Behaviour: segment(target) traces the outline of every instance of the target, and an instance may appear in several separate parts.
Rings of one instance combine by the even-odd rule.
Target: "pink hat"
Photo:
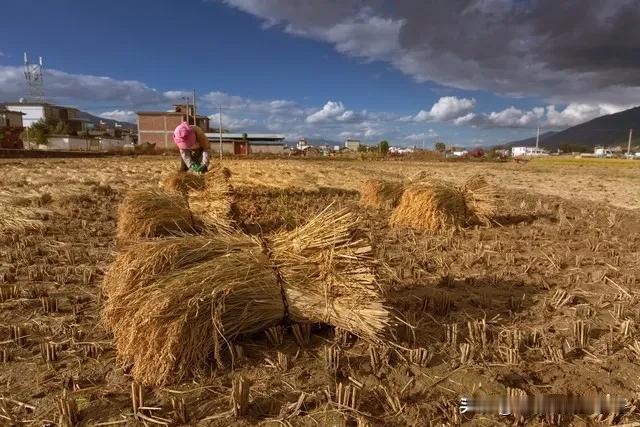
[[[181,149],[190,149],[194,145],[196,141],[196,137],[195,133],[187,122],[183,122],[177,126],[174,131],[173,138],[176,145]]]

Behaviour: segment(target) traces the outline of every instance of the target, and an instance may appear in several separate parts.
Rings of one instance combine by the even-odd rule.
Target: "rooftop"
[[[45,102],[30,102],[26,101],[22,102],[18,101],[13,101],[15,102],[5,102],[4,105],[9,106],[21,106],[19,105],[28,106],[51,106],[58,107],[58,106]]]
[[[246,136],[248,141],[252,142],[261,141],[266,141],[279,142],[285,140],[285,135],[279,134],[271,134],[251,133],[247,133]],[[208,139],[212,140],[216,140],[220,138],[220,135],[222,135],[223,140],[243,140],[245,134],[239,133],[205,133]]]

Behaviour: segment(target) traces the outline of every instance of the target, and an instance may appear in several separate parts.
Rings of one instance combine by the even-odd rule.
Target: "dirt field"
[[[143,391],[145,415],[175,425],[187,418],[192,425],[512,425],[518,421],[512,416],[459,413],[460,397],[513,394],[610,394],[629,399],[626,415],[591,417],[584,415],[551,420],[531,416],[519,421],[526,424],[607,425],[640,422],[640,342],[638,338],[640,307],[640,162],[558,161],[554,159],[526,163],[449,163],[277,160],[226,160],[237,194],[241,228],[253,234],[298,226],[332,202],[359,213],[363,230],[372,238],[377,254],[394,272],[381,280],[392,309],[410,326],[397,327],[397,347],[379,348],[321,326],[314,327],[311,344],[300,349],[290,332],[277,348],[262,333],[240,339],[245,355],[233,369],[213,369],[187,382]],[[0,209],[12,206],[32,213],[44,228],[0,234],[0,425],[57,425],[60,397],[65,389],[68,401],[76,401],[79,425],[152,425],[152,421],[133,418],[130,376],[118,363],[109,336],[100,325],[101,279],[116,249],[115,232],[117,203],[129,188],[155,187],[161,175],[176,168],[176,158],[133,158],[0,161]],[[360,208],[358,189],[365,178],[405,179],[420,171],[456,183],[478,172],[501,189],[500,212],[490,227],[475,227],[439,236],[388,227],[389,212]],[[231,380],[241,374],[251,383],[249,412],[241,419],[228,415]],[[335,403],[338,383],[358,388],[356,404],[346,408]],[[289,356],[292,362],[286,367],[278,365],[278,352]],[[336,349],[337,362],[327,360],[328,347]]]

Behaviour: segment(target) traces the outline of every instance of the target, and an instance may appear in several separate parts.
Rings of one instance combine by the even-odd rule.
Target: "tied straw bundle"
[[[233,189],[229,181],[230,171],[224,167],[208,173],[204,176],[204,186],[201,190],[193,189],[188,192],[188,202],[191,210],[196,218],[202,225],[205,230],[221,232],[232,232],[232,219],[234,210]]]
[[[28,207],[18,205],[19,201],[17,196],[0,194],[0,234],[15,232],[37,231],[44,228],[44,224],[43,219],[47,218],[49,211],[45,209]]]
[[[140,239],[198,232],[198,228],[195,223],[187,202],[183,196],[177,193],[159,189],[142,189],[128,192],[118,207],[117,238],[123,241],[139,240]]]
[[[380,179],[369,179],[364,182],[361,191],[361,204],[366,207],[381,209],[392,209],[397,205],[404,191],[404,184],[400,182],[387,181]]]
[[[167,191],[171,191],[186,194],[191,190],[203,190],[205,185],[204,175],[187,172],[176,171],[162,176],[159,182],[159,187]]]
[[[497,193],[494,187],[486,182],[483,176],[475,175],[468,179],[461,187],[442,181],[430,180],[414,182],[406,188],[397,207],[393,210],[389,223],[394,226],[406,226],[421,230],[436,232],[445,230],[456,229],[480,222],[488,224],[497,211],[496,203]]]
[[[113,331],[119,362],[131,367],[135,380],[147,384],[160,384],[181,379],[206,365],[212,355],[220,362],[220,348],[239,334],[255,332],[281,322],[286,319],[297,322],[322,322],[348,330],[361,337],[375,341],[383,336],[391,322],[391,315],[384,306],[382,293],[376,285],[375,264],[370,257],[371,246],[354,235],[355,217],[346,211],[332,212],[325,210],[303,227],[262,240],[239,233],[174,238],[142,243],[119,254],[105,276],[105,293],[108,297],[103,317],[106,326]],[[141,260],[135,254],[142,254]]]

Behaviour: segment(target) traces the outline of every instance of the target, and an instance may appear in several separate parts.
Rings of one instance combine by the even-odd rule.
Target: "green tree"
[[[436,142],[434,145],[434,149],[439,152],[443,152],[446,150],[446,146],[444,142]]]
[[[366,145],[362,144],[359,144],[357,150],[359,152],[366,152],[368,151],[368,147]]]
[[[388,155],[387,154],[389,150],[389,144],[387,140],[382,140],[379,144],[379,150],[381,154],[386,155]]]
[[[30,141],[40,145],[47,145],[47,137],[49,133],[48,127],[44,121],[40,120],[40,121],[34,123],[30,126],[28,130],[26,128],[23,132],[23,140],[27,140],[26,136],[28,135]]]
[[[69,124],[63,121],[57,121],[54,125],[49,127],[49,131],[51,134],[58,135],[69,135],[70,133],[70,129]]]

